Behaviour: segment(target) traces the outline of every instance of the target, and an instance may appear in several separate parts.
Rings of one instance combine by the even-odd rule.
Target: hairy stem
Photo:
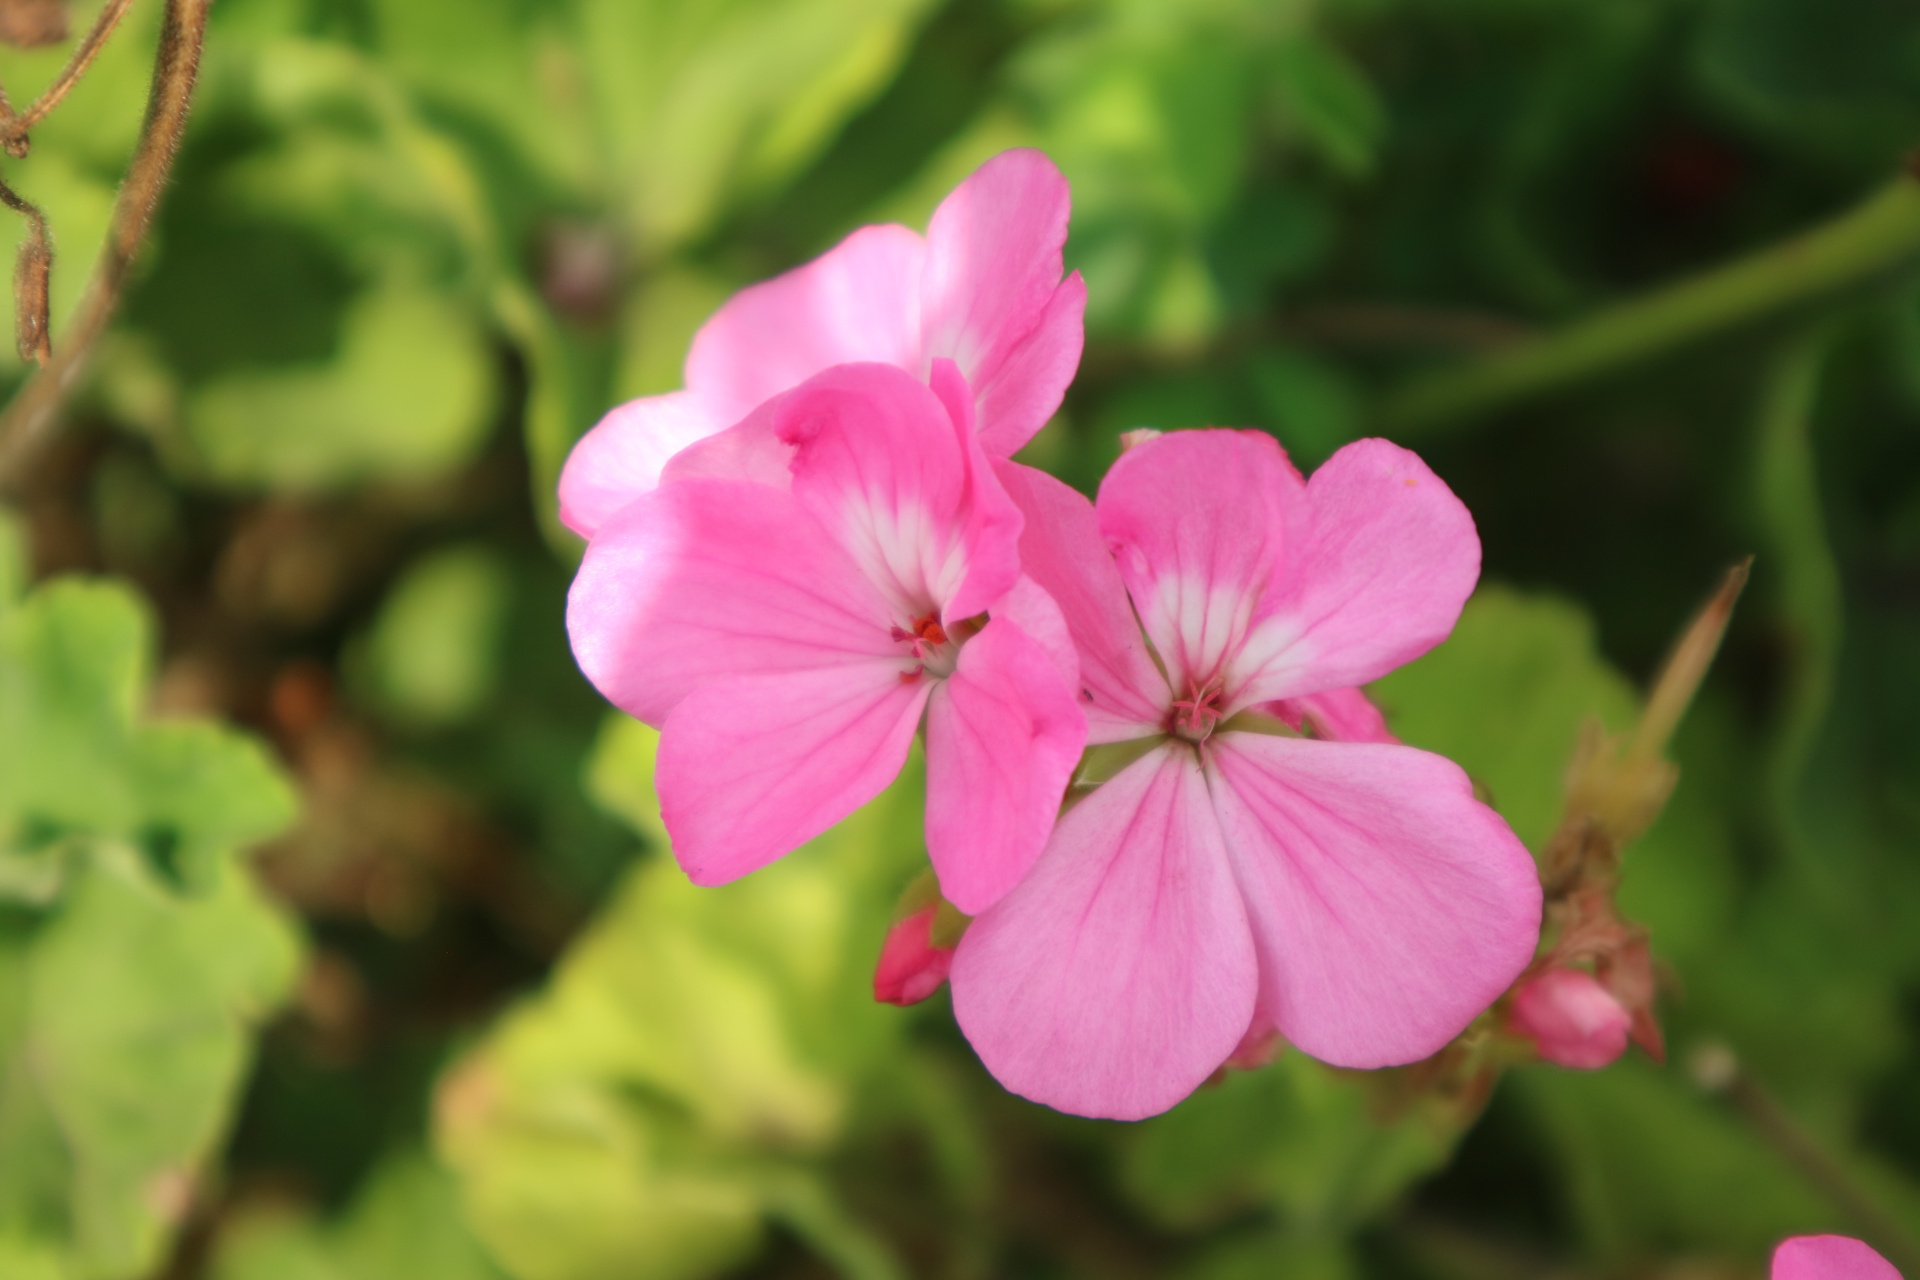
[[[87,292],[58,349],[41,369],[34,373],[0,417],[0,492],[15,484],[19,468],[54,423],[63,397],[73,384],[91,348],[111,317],[176,155],[195,84],[211,0],[168,0],[157,53],[152,86],[140,138],[115,203],[108,234]]]
[[[1389,397],[1380,414],[1380,428],[1398,438],[1413,437],[1495,411],[1513,402],[1604,373],[1832,291],[1875,278],[1920,256],[1920,181],[1905,174],[1852,210],[1817,228],[1739,260],[1613,306],[1542,337],[1519,342],[1480,362],[1422,377]]]

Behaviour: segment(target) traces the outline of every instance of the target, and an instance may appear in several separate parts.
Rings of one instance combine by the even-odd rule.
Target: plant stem
[[[1858,1185],[1846,1170],[1804,1129],[1768,1091],[1742,1068],[1726,1087],[1727,1098],[1757,1132],[1850,1219],[1868,1242],[1884,1254],[1905,1275],[1920,1275],[1920,1244]]]
[[[168,0],[157,52],[151,91],[139,141],[116,200],[108,234],[87,292],[60,345],[46,364],[32,375],[0,418],[0,492],[11,487],[23,462],[55,422],[62,399],[76,379],[91,348],[112,315],[175,158],[195,84],[211,0]]]
[[[1387,399],[1378,419],[1381,430],[1397,438],[1413,437],[1486,414],[1515,401],[1612,370],[1831,291],[1870,280],[1920,255],[1920,181],[1904,174],[1854,209],[1819,227],[1747,257],[1608,308],[1548,335],[1516,344],[1480,362],[1419,378]]]

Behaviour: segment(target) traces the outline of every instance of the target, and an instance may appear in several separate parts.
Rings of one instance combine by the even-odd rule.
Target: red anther
[[[921,640],[934,645],[944,645],[948,640],[948,636],[936,618],[929,616],[916,622],[916,632]]]

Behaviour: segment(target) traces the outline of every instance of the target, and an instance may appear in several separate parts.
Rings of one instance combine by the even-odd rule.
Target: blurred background
[[[185,142],[130,287],[47,445],[17,459],[0,512],[0,1277],[18,1280],[671,1280],[724,1277],[1454,1280],[1758,1277],[1782,1235],[1920,1223],[1920,184],[1901,175],[1920,136],[1920,8],[1878,0],[218,0]],[[974,1061],[941,995],[908,1011],[872,1003],[870,973],[897,895],[923,864],[912,776],[814,847],[725,890],[693,891],[671,863],[650,791],[652,737],[601,702],[569,658],[561,609],[579,545],[555,523],[553,483],[571,441],[619,400],[674,388],[690,334],[728,292],[814,256],[861,222],[924,219],[977,162],[1015,144],[1045,147],[1074,186],[1069,262],[1088,280],[1087,355],[1063,410],[1024,457],[1090,490],[1132,426],[1256,425],[1310,468],[1351,438],[1381,433],[1419,450],[1476,514],[1486,577],[1454,640],[1373,690],[1401,736],[1460,760],[1536,850],[1553,828],[1580,726],[1625,730],[1668,643],[1731,563],[1758,557],[1723,654],[1678,736],[1679,791],[1624,865],[1621,910],[1653,931],[1671,1061],[1630,1055],[1599,1073],[1516,1067],[1485,1104],[1285,1056],[1134,1126],[1069,1119],[1005,1095]],[[141,125],[163,0],[138,0],[89,73],[0,174],[51,226],[53,349],[60,351]],[[58,72],[71,42],[0,50],[0,79],[17,105]],[[84,32],[100,4],[8,0],[0,35],[37,20]],[[1730,1051],[1753,1087],[1732,1098],[1701,1087]]]

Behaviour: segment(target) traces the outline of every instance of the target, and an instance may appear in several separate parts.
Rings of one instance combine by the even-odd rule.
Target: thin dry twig
[[[54,109],[85,73],[134,0],[109,0],[106,5],[55,81],[30,104],[24,112],[16,114],[7,107],[5,116],[0,118],[0,142],[15,159],[24,156],[26,137],[29,131]]]
[[[175,158],[195,84],[211,0],[168,0],[156,58],[152,87],[138,145],[117,197],[108,234],[87,292],[59,350],[30,379],[0,417],[0,491],[12,486],[22,463],[55,423],[60,404],[114,310]]]
[[[51,355],[49,337],[50,298],[50,278],[53,256],[46,220],[40,209],[14,192],[4,181],[0,181],[0,203],[22,216],[27,222],[28,234],[21,247],[17,262],[15,286],[16,312],[16,340],[21,359],[45,366]]]

